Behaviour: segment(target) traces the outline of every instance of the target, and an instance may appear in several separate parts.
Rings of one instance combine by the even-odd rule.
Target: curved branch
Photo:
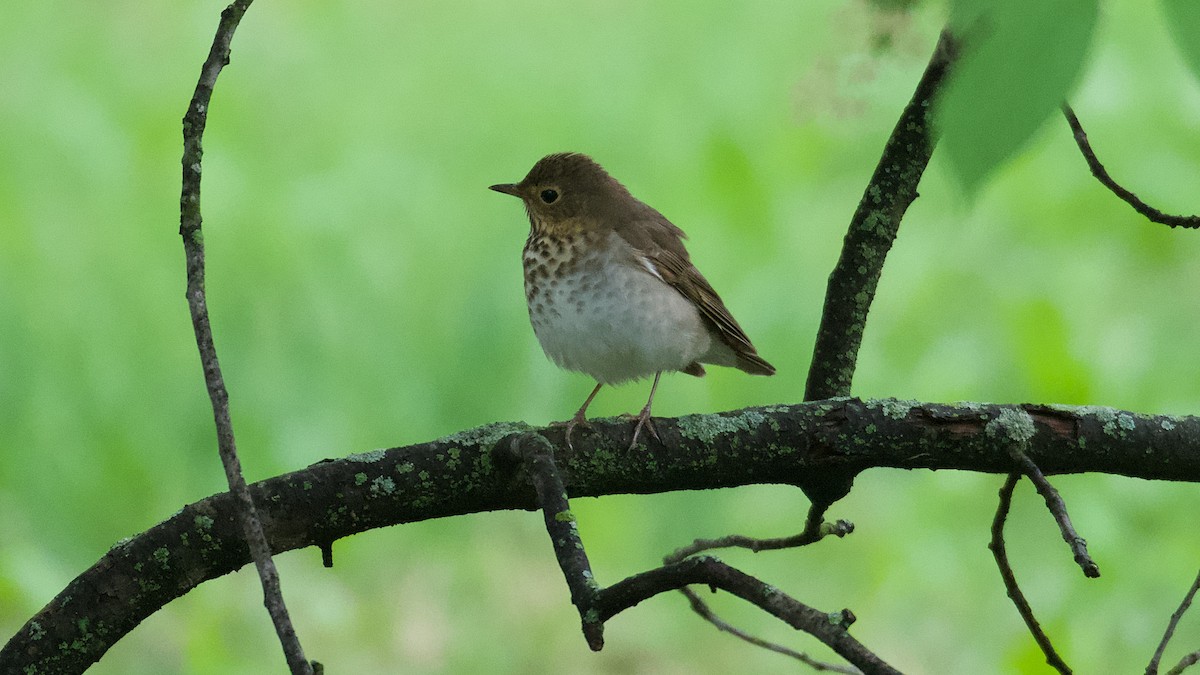
[[[1017,471],[1009,475],[1000,490],[997,510],[992,523],[989,547],[992,551],[1008,595],[1013,602],[1024,622],[1045,656],[1047,664],[1063,675],[1069,675],[1073,672],[1057,652],[1050,640],[1035,617],[1033,611],[1016,579],[1007,555],[1003,531],[1010,508],[1014,489],[1022,474]]]
[[[832,524],[823,520],[825,506],[820,504],[812,504],[805,529],[796,535],[776,538],[754,538],[735,534],[713,539],[698,539],[665,557],[664,562],[670,563],[679,561],[689,556],[705,551],[723,548],[744,548],[756,553],[762,551],[801,547],[817,542],[827,536],[832,535],[842,538],[854,531],[854,524],[845,520],[839,520]]]
[[[819,661],[805,654],[779,644],[773,643],[750,634],[728,623],[715,614],[696,592],[689,587],[679,589],[688,599],[693,611],[720,631],[727,633],[748,643],[792,658],[805,664],[814,670],[842,673],[846,675],[861,675],[861,670],[848,666],[842,666]]]
[[[710,556],[698,556],[630,577],[598,592],[595,601],[600,621],[606,621],[616,614],[658,594],[692,585],[704,585],[724,590],[757,606],[795,628],[811,634],[868,675],[880,674],[899,675],[897,671],[868,650],[848,633],[847,628],[855,621],[854,616],[849,610],[833,613],[822,612],[797,601],[776,589]]]
[[[328,543],[376,527],[492,510],[538,508],[533,487],[516,479],[520,465],[506,449],[511,436],[534,431],[552,443],[570,497],[649,493],[767,483],[796,485],[829,471],[853,474],[868,468],[955,469],[1008,474],[1016,468],[1004,442],[1005,425],[988,425],[1002,415],[1027,414],[1034,428],[1023,450],[1047,474],[1099,472],[1151,479],[1200,482],[1200,418],[1143,415],[1109,408],[1024,405],[938,404],[881,400],[838,399],[655,420],[661,440],[628,448],[629,423],[596,419],[591,432],[567,449],[561,428],[536,429],[523,424],[491,424],[433,441],[328,461],[250,485],[272,550],[278,552]],[[81,672],[146,617],[203,582],[234,571],[251,560],[238,525],[235,501],[225,492],[194,503],[144,533],[119,543],[39,612],[0,650],[0,672],[19,671],[26,665],[59,673]]]
[[[1092,149],[1086,133],[1071,106],[1063,104],[1062,110],[1072,130],[1074,138],[1094,177],[1114,194],[1132,207],[1140,214],[1153,222],[1164,224],[1172,228],[1181,227],[1191,229],[1200,228],[1200,216],[1194,215],[1184,216],[1167,214],[1147,204],[1133,193],[1116,182],[1109,174]]]
[[[1190,607],[1196,594],[1200,589],[1200,573],[1196,578],[1178,607],[1171,616],[1164,634],[1153,655],[1145,671],[1146,675],[1156,675],[1164,652],[1177,627],[1183,615]],[[1200,657],[1200,652],[1196,652],[1187,656],[1180,663],[1183,667],[1175,666],[1179,671],[1192,664],[1196,663],[1196,659],[1191,657]],[[1188,658],[1192,658],[1191,663],[1184,663]]]
[[[212,94],[219,74],[229,62],[231,41],[243,15],[253,0],[236,0],[224,9],[214,39],[183,120],[182,185],[180,203],[180,233],[185,251],[187,282],[186,295],[216,426],[218,450],[230,489],[240,505],[239,519],[244,536],[249,545],[263,588],[264,602],[275,628],[291,672],[297,675],[311,675],[313,667],[306,658],[283,599],[278,572],[271,555],[271,550],[242,472],[229,411],[229,398],[216,351],[205,295],[205,257],[200,204],[203,148],[202,139]]]
[[[828,505],[814,502],[810,507],[804,530],[797,534],[785,537],[764,539],[748,537],[743,535],[729,535],[715,539],[697,539],[689,545],[678,549],[664,558],[666,564],[676,563],[700,552],[721,548],[744,548],[755,552],[805,546],[814,543],[831,534],[841,538],[854,531],[853,524],[843,520],[827,524],[823,517]],[[858,673],[858,669],[850,669],[818,661],[805,654],[759,638],[737,628],[717,616],[698,594],[690,588],[684,588],[680,591],[688,598],[692,610],[719,630],[730,634],[749,643],[796,659],[819,671],[824,670],[849,673]]]
[[[510,445],[511,451],[524,462],[537,496],[537,502],[543,511],[544,521],[557,559],[570,591],[572,604],[578,608],[585,638],[593,652],[603,648],[603,622],[598,620],[594,611],[594,601],[600,588],[594,577],[587,554],[580,537],[575,517],[570,509],[567,493],[553,456],[553,447],[545,438],[534,433],[513,436]]]
[[[1071,549],[1075,560],[1087,578],[1100,578],[1099,566],[1090,555],[1087,549],[1086,540],[1078,534],[1071,521],[1064,501],[1058,491],[1049,482],[1039,468],[1020,449],[1014,448],[1009,451],[1023,474],[1029,478],[1044,501],[1059,527],[1061,536]]]

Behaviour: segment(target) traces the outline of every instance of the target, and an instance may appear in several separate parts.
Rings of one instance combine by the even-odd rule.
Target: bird
[[[541,158],[520,182],[491,185],[488,189],[522,199],[531,227],[523,251],[524,289],[533,331],[547,357],[561,368],[589,375],[598,383],[571,419],[553,424],[566,427],[566,443],[573,448],[571,434],[576,427],[590,428],[585,412],[602,387],[654,376],[649,396],[636,420],[629,449],[634,449],[644,426],[658,440],[650,410],[663,372],[680,372],[699,377],[705,374],[704,364],[733,367],[754,375],[774,375],[775,368],[763,359],[709,282],[693,264],[683,242],[687,235],[658,211],[638,199],[589,156],[579,153],[556,153]]]

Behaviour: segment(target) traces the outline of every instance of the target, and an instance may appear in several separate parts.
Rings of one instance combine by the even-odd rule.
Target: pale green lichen
[[[576,516],[569,510],[565,510],[567,511],[562,511],[555,514],[554,519],[558,522],[569,522],[573,523],[576,522]]]
[[[169,550],[165,547],[160,547],[152,553],[154,558],[164,570],[169,569],[169,559],[170,555]]]
[[[985,434],[993,438],[1003,438],[1024,445],[1034,436],[1036,429],[1032,416],[1024,410],[1019,408],[1006,407],[1001,410],[1000,414],[985,426]]]
[[[395,481],[389,477],[385,477],[381,476],[374,479],[371,484],[370,488],[370,492],[373,496],[390,495],[394,493],[396,488]]]
[[[886,399],[882,399],[879,403],[886,417],[895,420],[902,420],[906,418],[912,409],[921,405],[916,401],[908,400]]]
[[[464,446],[491,446],[510,435],[527,431],[534,427],[522,422],[496,422],[465,430],[439,440],[443,443]]]
[[[364,473],[360,472],[355,474],[355,485],[360,486],[367,482],[368,476]]]
[[[38,621],[30,621],[29,626],[30,640],[37,641],[41,639],[45,636],[45,630]]]
[[[1102,424],[1102,429],[1105,434],[1111,436],[1117,435],[1117,411],[1113,408],[1097,406],[1081,406],[1067,409],[1070,411],[1081,416],[1089,416],[1093,417]]]
[[[414,464],[410,462],[405,462],[396,464],[396,469],[397,473],[404,474],[411,473],[415,468]]]
[[[1174,422],[1169,419],[1164,419],[1160,422],[1160,426],[1163,430],[1167,431],[1174,430],[1175,426]]]
[[[682,417],[677,420],[677,427],[682,437],[701,441],[706,444],[710,443],[719,436],[742,431],[753,431],[762,425],[767,417],[757,410],[746,410],[737,414],[725,415],[694,415]]]
[[[600,590],[601,588],[600,584],[595,579],[591,570],[584,570],[582,573],[585,583],[591,591],[595,592]]]
[[[347,460],[368,463],[372,463],[377,462],[386,456],[387,449],[377,449],[368,452],[353,454],[346,457]]]
[[[214,522],[211,517],[204,515],[197,515],[194,519],[194,524],[201,540],[209,545],[212,549],[217,550],[221,549],[219,540],[215,540],[211,533]]]

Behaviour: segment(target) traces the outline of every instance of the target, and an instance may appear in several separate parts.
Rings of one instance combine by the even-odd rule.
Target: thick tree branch
[[[1147,204],[1133,193],[1116,182],[1111,176],[1095,154],[1088,140],[1087,135],[1072,108],[1064,103],[1062,110],[1072,130],[1074,138],[1094,177],[1114,194],[1132,207],[1140,214],[1153,222],[1164,224],[1172,228],[1180,227],[1192,229],[1200,228],[1200,216],[1194,215],[1183,216],[1167,214]]]
[[[762,483],[795,485],[827,471],[855,473],[869,468],[952,469],[1008,474],[1016,469],[997,428],[985,429],[1002,414],[1028,414],[1034,428],[1024,451],[1047,474],[1098,472],[1152,479],[1200,482],[1200,418],[1143,415],[1109,408],[1026,405],[938,404],[882,400],[839,399],[655,420],[661,439],[628,449],[629,423],[596,419],[593,433],[576,440],[574,451],[566,448],[562,428],[537,429],[521,424],[492,424],[433,441],[333,460],[250,485],[272,550],[277,552],[324,544],[376,527],[490,510],[538,508],[534,488],[517,478],[520,466],[508,448],[512,435],[534,432],[550,441],[568,494],[574,497],[712,488]],[[238,569],[250,560],[232,496],[221,493],[187,506],[161,524],[117,545],[71,583],[0,650],[0,672],[30,668],[63,673],[81,672],[146,617],[201,583]]]
[[[264,595],[264,603],[273,622],[291,672],[295,675],[310,675],[314,669],[306,659],[283,600],[278,573],[271,556],[271,551],[242,473],[229,411],[229,399],[218,360],[205,297],[205,263],[200,202],[202,167],[202,139],[213,90],[222,68],[229,63],[230,45],[235,31],[252,0],[236,0],[223,11],[215,37],[183,120],[182,186],[180,204],[181,218],[180,231],[185,251],[187,279],[186,295],[215,420],[219,453],[231,491],[239,503],[239,520],[260,577]]]
[[[949,70],[957,49],[953,38],[948,31],[943,31],[928,65],[911,99],[898,120],[849,226],[839,260],[829,278],[822,316],[806,385],[805,400],[816,400],[849,395],[867,317],[887,255],[897,234],[904,213],[917,196],[917,187],[933,152],[934,144],[931,129],[932,100]]]

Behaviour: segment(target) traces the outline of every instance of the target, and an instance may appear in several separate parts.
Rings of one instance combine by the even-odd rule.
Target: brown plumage
[[[705,363],[735,367],[752,374],[771,375],[776,371],[758,352],[713,288],[693,264],[683,242],[687,235],[653,208],[640,201],[589,157],[574,152],[543,157],[520,183],[493,185],[491,189],[522,198],[532,227],[524,251],[526,295],[535,332],[547,356],[562,367],[587,373],[597,380],[597,386],[567,426],[567,441],[574,426],[586,424],[585,410],[602,385],[655,375],[650,397],[639,416],[633,437],[634,445],[642,426],[650,426],[650,410],[660,374],[665,371],[678,371],[702,377]]]

